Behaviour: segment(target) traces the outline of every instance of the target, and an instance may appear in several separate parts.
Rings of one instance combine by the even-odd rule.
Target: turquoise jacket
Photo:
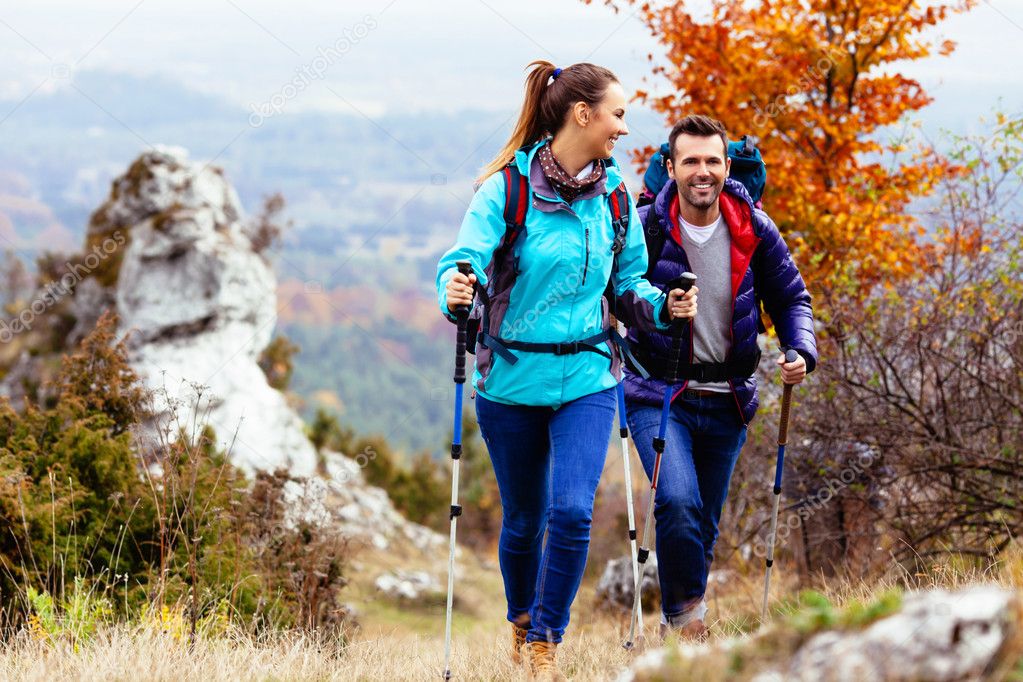
[[[490,333],[504,340],[540,343],[561,343],[586,339],[609,327],[608,303],[602,295],[610,279],[618,296],[616,306],[629,306],[629,318],[650,332],[668,329],[661,319],[666,296],[643,278],[648,266],[645,240],[634,203],[629,201],[629,227],[625,245],[617,260],[618,271],[613,274],[612,243],[615,237],[608,197],[623,182],[621,171],[613,160],[606,163],[606,179],[569,205],[557,195],[543,174],[536,152],[543,142],[517,152],[514,161],[520,173],[529,178],[530,202],[526,215],[525,232],[515,243],[509,266],[517,262],[518,272],[507,291],[487,279],[493,271],[493,254],[505,235],[506,226],[503,215],[506,191],[503,173],[495,173],[480,185],[462,222],[456,243],[439,260],[436,283],[441,311],[454,322],[447,306],[445,286],[456,271],[456,261],[469,260],[481,285],[491,291]],[[570,401],[615,386],[621,378],[619,351],[613,342],[600,345],[613,359],[592,352],[558,355],[551,353],[512,351],[519,361],[513,365],[486,347],[478,346],[472,385],[485,398],[507,404],[558,407]],[[499,279],[513,268],[501,267]]]

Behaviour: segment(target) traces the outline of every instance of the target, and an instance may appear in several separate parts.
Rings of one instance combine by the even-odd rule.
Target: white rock
[[[337,452],[323,451],[321,455],[327,475],[325,495],[329,497],[328,506],[333,509],[339,527],[351,537],[365,540],[378,549],[387,549],[395,542],[402,546],[410,546],[421,552],[447,548],[447,537],[421,525],[407,520],[395,508],[384,490],[367,484],[356,461]]]
[[[440,592],[441,587],[437,578],[424,571],[408,571],[398,570],[391,573],[380,574],[375,581],[375,587],[389,597],[407,600],[416,600],[427,594]]]
[[[630,667],[622,671],[616,679],[616,682],[632,682],[640,675],[655,671],[659,671],[664,666],[667,655],[667,649],[662,647],[647,651],[638,656]]]
[[[866,680],[885,682],[908,682],[915,679],[942,682],[983,679],[1008,642],[1020,636],[1020,594],[995,585],[976,585],[953,592],[936,590],[906,594],[899,612],[879,620],[862,630],[821,632],[811,637],[778,669],[757,671],[754,682],[776,682],[780,680],[803,682],[859,682]],[[620,682],[664,678],[667,650],[663,648],[645,654],[619,677]],[[679,656],[690,658],[715,650],[724,652],[747,645],[756,635],[707,644],[680,646]]]
[[[979,679],[1013,628],[1015,594],[1000,587],[978,585],[954,593],[943,590],[913,593],[906,596],[900,612],[876,622],[862,632],[854,633],[825,632],[812,637],[794,657],[789,669],[790,679],[853,682],[866,679],[901,680],[950,680]]]
[[[597,585],[596,592],[598,603],[605,606],[612,606],[627,611],[631,611],[635,598],[633,569],[630,556],[624,556],[608,561]],[[642,586],[643,604],[647,609],[660,602],[660,587],[658,579],[656,554],[652,552],[645,563],[639,567],[643,573]]]
[[[221,448],[230,448],[231,461],[248,472],[286,468],[292,475],[307,476],[315,472],[316,453],[303,432],[303,424],[280,392],[270,387],[256,360],[271,340],[276,320],[276,280],[268,264],[253,250],[236,193],[217,168],[189,161],[186,152],[178,148],[160,147],[141,156],[127,173],[115,181],[111,198],[100,209],[92,231],[122,229],[129,234],[113,296],[123,332],[128,333],[132,364],[155,394],[158,419],[151,425],[150,437],[160,430],[175,439],[182,429],[192,436],[193,424],[207,422],[215,429]],[[98,293],[87,289],[90,302],[101,298]]]
[[[283,394],[270,386],[256,361],[271,339],[276,321],[276,280],[268,264],[254,251],[238,196],[217,168],[189,161],[183,148],[159,147],[142,155],[114,184],[109,200],[97,210],[90,225],[90,237],[121,236],[112,240],[124,244],[116,284],[105,288],[93,277],[76,286],[72,309],[78,321],[71,342],[91,331],[104,308],[115,308],[128,339],[131,364],[154,393],[155,419],[141,431],[142,439],[177,438],[182,431],[194,438],[206,422],[214,428],[221,448],[228,449],[232,462],[247,471],[284,469],[299,480],[284,484],[289,523],[308,523],[384,550],[397,546],[423,552],[447,547],[447,537],[405,519],[394,507],[385,490],[366,484],[358,461],[330,451],[323,454],[327,477],[316,476],[317,454],[305,434],[302,420],[288,405]],[[3,394],[19,374],[13,370],[0,386]],[[26,373],[34,367],[27,356],[23,363]]]

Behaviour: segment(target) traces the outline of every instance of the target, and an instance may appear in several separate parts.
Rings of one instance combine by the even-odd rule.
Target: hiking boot
[[[708,610],[705,600],[701,598],[689,603],[681,614],[669,618],[662,613],[660,632],[662,641],[668,634],[672,634],[680,640],[690,642],[704,642],[707,638],[707,628],[704,621]]]
[[[521,650],[526,643],[526,639],[528,632],[527,628],[520,627],[516,624],[512,622],[512,644],[511,659],[513,663],[517,665],[523,661]]]
[[[530,666],[530,678],[547,682],[567,682],[567,678],[559,670],[556,663],[556,654],[557,644],[543,641],[537,641],[526,644],[526,649]]]
[[[693,642],[705,642],[708,636],[708,630],[703,620],[699,619],[694,619],[680,627],[672,627],[664,623],[660,624],[660,633],[662,640],[667,638],[670,633],[676,636],[680,641]]]

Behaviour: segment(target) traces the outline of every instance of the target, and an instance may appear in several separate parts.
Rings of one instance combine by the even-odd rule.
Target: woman
[[[510,141],[484,170],[454,246],[439,260],[437,282],[440,308],[452,320],[455,307],[472,305],[475,283],[490,292],[473,379],[479,425],[495,470],[504,511],[499,556],[513,636],[512,658],[518,663],[524,645],[534,674],[562,680],[554,661],[585,566],[594,498],[607,451],[616,403],[615,387],[620,379],[620,359],[608,335],[609,321],[603,294],[609,281],[635,321],[649,331],[667,329],[668,317],[690,317],[696,301],[677,289],[666,296],[643,279],[647,264],[645,242],[634,205],[628,200],[630,229],[617,259],[611,256],[615,235],[609,198],[622,182],[622,174],[611,157],[618,139],[627,133],[624,90],[612,71],[585,62],[560,69],[543,60],[530,64],[524,105]],[[505,205],[510,175],[503,170],[510,164],[527,183],[524,231],[508,249],[498,249],[506,235]],[[456,261],[470,260],[474,274],[465,277],[456,270]]]

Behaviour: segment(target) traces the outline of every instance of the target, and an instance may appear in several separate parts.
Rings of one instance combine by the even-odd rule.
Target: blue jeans
[[[656,546],[663,612],[668,622],[697,606],[704,597],[715,542],[718,536],[718,524],[735,464],[747,434],[732,395],[689,397],[680,396],[673,401],[668,422],[655,502]],[[628,423],[647,476],[652,477],[655,456],[652,441],[659,431],[661,408],[630,402],[627,406]]]
[[[578,398],[557,408],[507,405],[476,396],[478,423],[493,464],[501,498],[503,517],[498,558],[504,580],[508,620],[514,622],[527,613],[530,621],[527,640],[560,642],[569,621],[569,611],[582,579],[587,556],[595,494],[605,462],[617,402],[614,388]]]

